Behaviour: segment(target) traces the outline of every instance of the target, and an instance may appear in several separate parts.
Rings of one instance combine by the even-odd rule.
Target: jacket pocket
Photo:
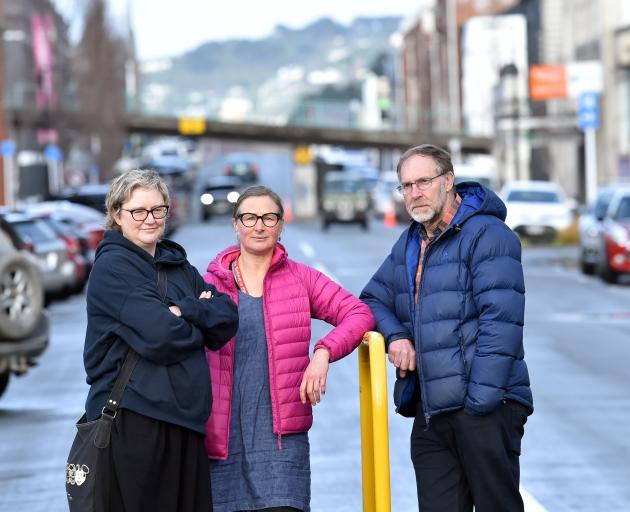
[[[396,371],[396,381],[394,387],[393,398],[396,412],[404,417],[415,417],[416,415],[420,400],[420,385],[416,371],[407,371],[406,377],[400,377],[400,373],[398,369]]]

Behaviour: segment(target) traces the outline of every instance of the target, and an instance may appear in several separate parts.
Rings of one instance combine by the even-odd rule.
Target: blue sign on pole
[[[600,122],[599,95],[598,93],[590,92],[585,92],[580,95],[578,99],[578,127],[583,130],[595,129],[599,128]]]
[[[51,161],[56,162],[61,162],[63,158],[63,154],[61,150],[56,144],[50,144],[45,147],[44,153],[46,158]]]
[[[12,158],[15,154],[15,143],[10,139],[6,139],[1,142],[0,147],[0,153],[2,157],[7,157]]]

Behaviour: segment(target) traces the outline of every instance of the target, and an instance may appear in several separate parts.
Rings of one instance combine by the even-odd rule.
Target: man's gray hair
[[[114,229],[120,231],[120,229],[114,218],[114,214],[119,213],[121,207],[125,202],[129,200],[133,192],[137,188],[156,189],[162,196],[165,206],[170,204],[169,192],[166,184],[159,174],[152,170],[136,169],[125,172],[112,180],[105,200],[106,214],[105,225],[106,229]]]
[[[432,158],[436,164],[438,169],[438,174],[445,174],[449,172],[454,173],[450,154],[445,150],[437,146],[429,144],[422,144],[408,149],[400,158],[396,169],[399,181],[402,167],[407,160],[416,155],[425,156]]]

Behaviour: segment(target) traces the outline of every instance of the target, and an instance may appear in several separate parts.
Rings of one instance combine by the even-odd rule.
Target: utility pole
[[[8,135],[7,122],[7,106],[5,102],[6,95],[5,66],[5,57],[4,32],[6,28],[5,24],[4,9],[4,0],[0,0],[0,141],[6,140]],[[3,163],[3,159],[0,158],[0,199],[2,204],[8,204],[5,188],[5,169]]]
[[[459,132],[461,128],[460,97],[459,47],[458,46],[459,40],[457,20],[457,0],[446,0],[447,37],[448,65],[448,71],[450,115],[450,129],[455,133]]]

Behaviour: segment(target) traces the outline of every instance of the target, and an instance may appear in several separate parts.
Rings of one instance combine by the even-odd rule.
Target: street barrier
[[[358,353],[359,367],[361,442],[362,452],[362,474],[363,512],[391,512],[388,420],[386,367],[384,341],[383,337],[380,333],[369,331],[364,336]]]

